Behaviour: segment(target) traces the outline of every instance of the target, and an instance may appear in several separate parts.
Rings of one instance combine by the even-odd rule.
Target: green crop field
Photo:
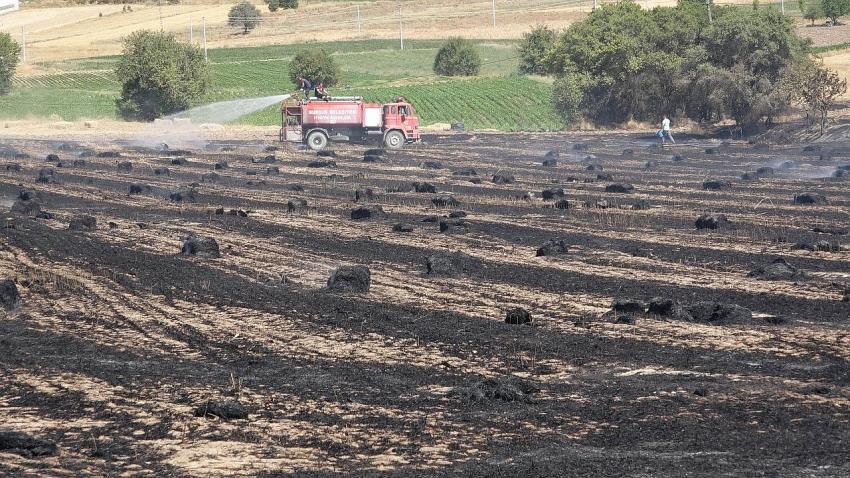
[[[812,48],[812,53],[825,53],[829,52],[845,50],[850,49],[850,42],[846,42],[844,43],[836,44],[817,47]]]
[[[287,65],[296,52],[305,48],[316,46],[332,53],[342,69],[342,82],[331,90],[332,94],[357,95],[373,101],[385,101],[399,95],[405,96],[413,102],[424,124],[462,122],[469,127],[515,131],[556,130],[563,126],[550,104],[551,85],[515,74],[517,65],[515,43],[510,41],[476,41],[484,63],[479,77],[454,79],[436,77],[431,71],[433,59],[441,42],[436,40],[408,41],[404,51],[399,50],[397,42],[389,40],[358,41],[221,49],[209,50],[209,57],[213,71],[213,86],[201,103],[241,98],[276,95],[295,89],[288,77]],[[11,92],[0,98],[0,117],[8,119],[47,117],[75,120],[82,118],[116,118],[114,101],[121,89],[113,70],[119,58],[113,56],[37,64],[38,68],[51,73],[16,77]],[[276,125],[281,120],[275,107],[240,118],[237,123],[260,125]]]

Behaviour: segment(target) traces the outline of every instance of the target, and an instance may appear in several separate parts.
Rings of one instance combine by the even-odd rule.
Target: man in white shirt
[[[662,123],[661,135],[662,145],[665,143],[665,137],[669,139],[671,143],[675,144],[675,141],[671,134],[671,123],[668,117],[664,115]]]

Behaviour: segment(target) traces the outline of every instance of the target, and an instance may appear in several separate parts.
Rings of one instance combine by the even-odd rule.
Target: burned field
[[[0,474],[15,476],[441,476],[613,476],[848,476],[850,428],[850,251],[846,151],[831,144],[816,148],[691,142],[665,151],[633,136],[497,135],[438,136],[398,153],[346,146],[321,156],[257,141],[211,143],[195,151],[132,147],[127,144],[5,140],[0,168],[0,193],[6,200],[0,226],[0,295],[7,310],[0,320]]]

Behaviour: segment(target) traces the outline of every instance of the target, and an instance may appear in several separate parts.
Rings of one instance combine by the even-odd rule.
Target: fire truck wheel
[[[405,142],[405,138],[403,134],[398,131],[390,131],[385,137],[385,146],[390,149],[400,149],[404,146]]]
[[[328,142],[328,138],[323,132],[319,131],[312,131],[307,137],[307,143],[310,148],[315,151],[321,151],[327,146]]]

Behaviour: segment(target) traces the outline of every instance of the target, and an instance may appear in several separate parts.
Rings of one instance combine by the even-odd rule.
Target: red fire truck
[[[365,103],[361,97],[334,97],[327,100],[287,100],[281,104],[282,122],[280,133],[280,141],[303,142],[316,151],[324,149],[330,141],[342,141],[365,142],[379,141],[389,149],[400,149],[406,144],[420,141],[419,121],[413,110],[413,106],[400,96],[395,102],[384,104]]]

